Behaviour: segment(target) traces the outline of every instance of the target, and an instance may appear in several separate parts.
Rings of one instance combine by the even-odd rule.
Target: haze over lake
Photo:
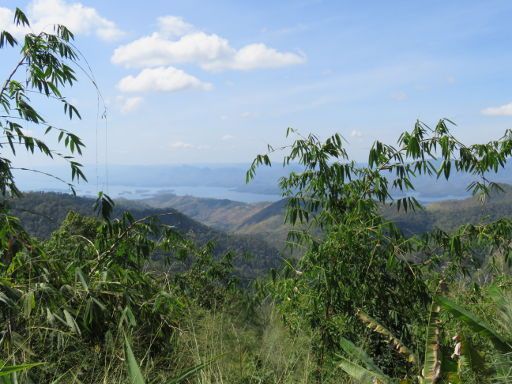
[[[279,188],[279,179],[291,171],[301,171],[296,165],[282,168],[279,164],[270,168],[259,168],[255,179],[247,184],[245,180],[245,174],[250,164],[196,164],[192,165],[147,166],[139,165],[132,166],[118,165],[109,166],[108,171],[87,165],[84,170],[89,182],[75,185],[77,194],[83,196],[96,196],[99,191],[103,191],[114,198],[122,198],[135,200],[142,199],[165,193],[170,193],[180,196],[190,196],[206,198],[224,199],[249,203],[277,201],[282,198]],[[449,181],[440,178],[435,181],[429,178],[420,176],[416,180],[416,190],[409,193],[420,201],[426,204],[438,201],[463,199],[470,195],[466,188],[474,178],[466,174],[458,174],[455,178]],[[45,191],[70,192],[69,188],[64,182],[48,176],[35,173],[18,171],[16,175],[21,191]],[[512,182],[512,173],[509,166],[498,173],[489,175],[490,179],[494,181],[508,183]],[[63,180],[69,180],[70,170],[62,165],[49,168],[49,173]]]

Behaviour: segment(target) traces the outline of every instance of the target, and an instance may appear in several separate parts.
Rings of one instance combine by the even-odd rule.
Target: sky
[[[83,118],[80,122],[68,122],[59,108],[44,103],[41,107],[48,121],[76,132],[88,146],[81,161],[87,164],[136,164],[247,163],[270,145],[284,145],[286,128],[291,126],[304,134],[314,133],[323,139],[338,131],[346,139],[349,152],[357,161],[365,161],[370,147],[376,139],[393,145],[402,131],[411,129],[418,118],[431,126],[444,117],[455,121],[454,133],[467,143],[481,142],[500,137],[505,129],[512,128],[512,24],[512,4],[509,0],[465,1],[332,1],[310,0],[284,1],[158,1],[32,0],[28,1],[0,1],[0,29],[7,29],[19,37],[24,32],[12,25],[13,8],[18,7],[27,13],[35,33],[57,22],[65,25],[76,34],[75,44],[83,55],[81,66],[90,68],[101,94],[100,98],[85,74],[80,73],[80,84],[64,93],[78,106]],[[16,63],[16,50],[2,51],[0,74],[4,79]],[[30,164],[34,159],[20,155],[18,161]],[[41,135],[43,131],[34,127],[31,133]]]

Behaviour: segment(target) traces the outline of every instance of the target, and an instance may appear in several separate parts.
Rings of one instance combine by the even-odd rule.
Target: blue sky
[[[0,2],[0,27],[9,29],[10,11],[17,6],[27,11],[36,29],[58,21],[76,32],[76,44],[89,62],[106,104],[108,121],[98,118],[97,98],[94,89],[85,79],[68,93],[78,106],[84,118],[81,122],[69,123],[53,108],[47,110],[49,120],[76,130],[88,146],[83,163],[108,162],[118,164],[151,164],[249,162],[269,144],[283,144],[286,127],[292,126],[304,133],[313,132],[324,138],[337,131],[347,138],[349,150],[356,160],[364,161],[372,142],[377,139],[393,144],[402,131],[410,129],[418,118],[431,125],[443,116],[457,122],[456,134],[469,143],[497,138],[512,124],[512,53],[510,49],[512,6],[511,1],[306,1],[112,1],[34,0]],[[5,75],[14,63],[15,56],[4,53],[12,62],[1,61],[0,72]]]

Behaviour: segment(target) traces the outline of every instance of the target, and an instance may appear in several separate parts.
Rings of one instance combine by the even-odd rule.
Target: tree
[[[414,190],[414,178],[417,174],[448,179],[453,171],[470,173],[476,178],[467,188],[484,199],[491,191],[501,187],[488,179],[488,173],[502,168],[512,153],[512,132],[507,130],[502,138],[483,144],[465,145],[453,136],[449,129],[450,121],[442,118],[433,129],[418,120],[412,131],[401,134],[395,147],[376,141],[368,154],[368,163],[361,165],[349,159],[341,135],[336,134],[323,141],[314,135],[302,136],[290,128],[286,135],[297,134],[296,140],[289,146],[275,149],[271,146],[268,153],[257,156],[247,174],[248,181],[254,176],[258,166],[272,164],[270,156],[279,151],[288,151],[283,160],[284,165],[296,162],[303,167],[302,172],[294,172],[280,180],[283,196],[288,198],[286,221],[296,226],[289,234],[290,244],[306,245],[306,253],[296,264],[292,263],[275,281],[273,292],[285,319],[291,325],[312,330],[317,340],[317,381],[321,382],[336,352],[340,351],[342,336],[369,343],[368,349],[392,377],[399,377],[413,368],[397,363],[398,356],[358,324],[356,312],[363,310],[382,323],[409,346],[413,340],[413,330],[423,328],[428,319],[428,306],[433,296],[424,276],[426,269],[422,262],[430,268],[444,262],[443,270],[444,278],[463,272],[469,247],[482,239],[486,246],[507,247],[512,234],[509,227],[500,222],[482,226],[464,226],[452,234],[436,231],[421,238],[406,238],[395,225],[382,218],[381,206],[394,205],[399,210],[421,210],[423,206],[409,193]],[[416,339],[415,348],[424,353],[422,343]],[[419,262],[413,262],[413,256],[420,256]],[[395,193],[402,194],[398,199],[392,198]]]
[[[23,148],[30,153],[38,152],[51,158],[59,157],[70,164],[72,181],[86,180],[79,163],[71,156],[76,153],[80,155],[84,146],[79,137],[65,129],[53,126],[34,106],[33,99],[41,98],[61,103],[65,114],[71,119],[75,117],[80,118],[80,114],[75,106],[68,102],[62,91],[64,87],[73,85],[76,80],[75,68],[79,67],[79,55],[72,43],[74,36],[64,25],[54,25],[54,33],[43,32],[26,34],[21,45],[12,34],[6,31],[0,32],[0,48],[20,46],[20,56],[0,89],[0,104],[4,112],[0,117],[0,127],[2,134],[0,161],[0,192],[4,195],[20,195],[12,171],[16,169],[44,173],[65,182],[74,191],[72,184],[41,171],[16,167],[8,155],[15,156],[19,147]],[[57,142],[63,142],[69,153],[65,154],[53,149],[44,141],[28,134],[29,127],[44,130],[44,134],[57,133]],[[16,26],[30,28],[30,24],[24,13],[17,8],[13,19]]]

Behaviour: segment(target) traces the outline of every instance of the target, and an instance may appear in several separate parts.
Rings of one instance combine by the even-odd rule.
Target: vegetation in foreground
[[[486,144],[466,146],[451,135],[448,121],[442,119],[433,129],[420,122],[399,137],[396,147],[376,141],[369,154],[368,166],[360,166],[349,159],[338,133],[324,141],[289,130],[289,134],[297,135],[290,147],[279,149],[285,152],[284,163],[298,163],[305,169],[281,179],[280,186],[288,202],[286,220],[292,227],[288,241],[303,254],[298,260],[285,260],[282,267],[248,286],[241,283],[233,272],[234,253],[216,256],[210,243],[200,247],[154,217],[135,217],[128,212],[113,216],[114,201],[101,193],[96,203],[98,219],[70,212],[60,227],[46,240],[31,238],[4,202],[1,213],[0,318],[0,380],[5,383],[351,383],[494,383],[511,381],[512,332],[511,279],[509,272],[512,221],[505,219],[461,226],[449,232],[436,229],[420,236],[407,237],[397,226],[382,216],[382,204],[407,212],[422,208],[408,193],[413,190],[416,174],[449,178],[453,172],[468,172],[476,180],[467,187],[482,198],[501,187],[486,180],[489,172],[503,167],[512,153],[512,132]],[[75,81],[73,66],[79,60],[71,42],[73,35],[65,27],[57,26],[54,33],[27,34],[22,46],[20,60],[0,91],[0,102],[6,112],[0,122],[6,142],[2,150],[15,154],[15,146],[50,156],[62,156],[70,165],[73,179],[85,178],[72,153],[80,153],[83,143],[72,133],[53,127],[30,105],[29,91],[62,103],[70,118],[80,114],[61,94],[62,87]],[[19,196],[12,172],[14,164],[4,156],[0,163],[2,196]],[[42,128],[46,134],[57,131],[57,138],[71,154],[54,151],[45,142],[27,135],[23,125]],[[252,179],[259,165],[271,165],[270,154],[258,155],[247,175]],[[8,32],[0,33],[0,47],[19,44]],[[25,15],[17,9],[14,21],[28,26]],[[390,188],[399,189],[407,196],[393,201]],[[149,262],[156,256],[170,268]]]

